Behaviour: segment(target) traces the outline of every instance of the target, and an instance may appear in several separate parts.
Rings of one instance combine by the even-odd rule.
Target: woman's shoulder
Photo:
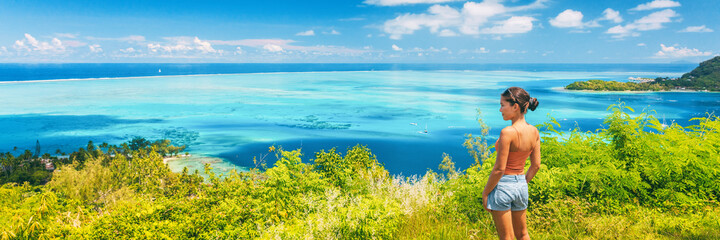
[[[539,130],[534,125],[528,124],[528,126],[531,131],[531,133],[539,139],[540,133],[539,135]]]
[[[516,134],[518,130],[515,127],[511,126],[505,126],[501,131],[501,136],[506,135],[504,136],[508,136],[512,134]]]
[[[529,129],[532,129],[532,131],[537,133],[538,132],[539,132],[536,126],[532,125],[533,124],[529,124],[527,125]]]

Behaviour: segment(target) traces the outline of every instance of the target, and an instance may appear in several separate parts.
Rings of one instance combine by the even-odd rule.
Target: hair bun
[[[531,98],[529,102],[528,110],[529,108],[532,111],[534,111],[537,107],[539,104],[538,100],[535,98]]]

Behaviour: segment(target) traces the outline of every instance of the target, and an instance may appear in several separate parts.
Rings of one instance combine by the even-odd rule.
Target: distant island
[[[578,81],[565,86],[565,89],[572,90],[614,91],[671,91],[675,90],[698,91],[720,91],[720,56],[715,57],[703,62],[696,68],[690,72],[684,74],[679,78],[658,77],[654,79],[646,78],[629,78],[635,82],[629,82],[607,81],[595,79],[584,81]]]

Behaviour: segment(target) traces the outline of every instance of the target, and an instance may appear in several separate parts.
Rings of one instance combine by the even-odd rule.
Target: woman
[[[524,116],[528,109],[534,111],[538,105],[537,98],[530,98],[529,94],[521,88],[515,87],[509,87],[501,96],[501,112],[504,120],[512,120],[511,126],[502,129],[500,136],[495,145],[497,156],[494,167],[483,192],[483,205],[492,215],[500,239],[512,239],[512,235],[517,239],[530,239],[528,233],[526,225],[526,210],[528,203],[528,184],[539,170],[540,164],[540,143],[539,132],[534,126],[527,123]],[[528,156],[531,160],[531,164],[525,175],[522,175]]]

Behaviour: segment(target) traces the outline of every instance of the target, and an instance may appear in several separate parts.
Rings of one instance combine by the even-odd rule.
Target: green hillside
[[[682,77],[675,81],[659,81],[667,86],[678,87],[685,87],[688,89],[715,91],[720,91],[720,56],[717,56],[709,60],[703,62],[696,68],[690,72],[682,75]]]
[[[679,78],[658,77],[653,81],[640,83],[630,82],[623,82],[596,80],[580,81],[574,82],[566,86],[565,89],[572,90],[618,91],[657,91],[680,90],[713,91],[720,91],[720,55],[701,63],[697,68]]]
[[[481,136],[468,135],[465,145],[477,163],[464,170],[457,169],[449,156],[437,160],[443,172],[428,171],[424,176],[390,176],[369,148],[357,146],[342,152],[334,149],[303,157],[298,150],[288,151],[271,145],[268,151],[278,159],[274,166],[217,176],[207,169],[207,179],[197,174],[171,172],[163,162],[163,157],[178,152],[166,141],[151,142],[140,139],[118,146],[91,144],[73,153],[69,160],[54,160],[58,168],[54,172],[35,175],[32,171],[47,171],[36,164],[31,153],[15,156],[10,153],[0,154],[4,186],[0,186],[0,239],[490,239],[497,238],[491,215],[483,210],[481,195],[495,159],[487,140],[488,129],[480,120]],[[631,117],[629,107],[613,105],[602,129],[592,132],[575,131],[562,133],[553,130],[560,127],[554,120],[538,126],[543,129],[542,148],[542,167],[529,186],[530,202],[527,214],[530,234],[537,239],[720,239],[720,118],[713,116],[694,119],[696,125],[685,127],[675,124],[664,126],[653,116],[643,113]],[[33,182],[17,182],[23,177],[11,177],[20,172]]]

